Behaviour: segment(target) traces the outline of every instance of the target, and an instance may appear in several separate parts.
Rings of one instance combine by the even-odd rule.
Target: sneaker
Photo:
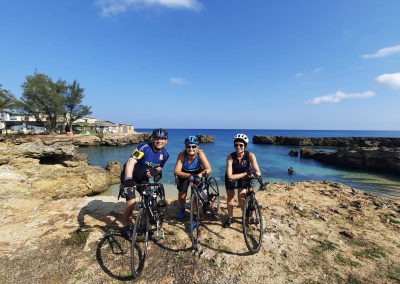
[[[192,225],[193,229],[195,229],[197,225],[195,221],[192,221]],[[191,232],[191,227],[189,224],[188,229],[188,231]]]
[[[121,232],[121,236],[126,239],[127,239],[131,238],[132,234],[132,230],[131,230],[130,226],[125,226],[127,227],[122,228]]]
[[[224,224],[224,228],[229,228],[233,221],[233,218],[228,218],[225,222]]]
[[[178,218],[180,219],[184,217],[185,207],[183,206],[180,207],[180,212],[178,214]]]

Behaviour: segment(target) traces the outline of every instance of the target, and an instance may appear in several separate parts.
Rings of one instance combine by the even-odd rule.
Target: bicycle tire
[[[192,243],[193,248],[197,250],[199,238],[200,215],[199,202],[199,198],[196,190],[195,188],[192,192],[191,198],[190,217],[190,225],[189,225]],[[196,222],[196,226],[193,230],[193,221]],[[197,209],[195,213],[194,209],[194,206],[197,205]],[[194,214],[197,214],[195,218]]]
[[[243,233],[246,244],[251,253],[257,253],[262,245],[263,227],[261,211],[257,201],[254,196],[248,196],[245,201],[243,211],[242,221]]]
[[[214,177],[210,177],[208,182],[209,188],[208,190],[209,194],[209,199],[208,197],[210,212],[214,215],[216,215],[218,213],[219,207],[219,190],[217,182],[215,178]]]
[[[154,217],[155,221],[155,226],[157,230],[157,223],[158,225],[158,229],[159,231],[162,227],[164,220],[165,201],[165,198],[163,198],[163,187],[157,194],[155,202],[155,208],[154,213],[155,213]]]
[[[141,275],[144,265],[147,253],[149,232],[149,220],[145,210],[141,208],[138,213],[133,230],[132,236],[131,253],[131,266],[132,274],[136,279]],[[143,214],[145,214],[145,232],[143,233],[139,232],[139,228],[141,220]]]

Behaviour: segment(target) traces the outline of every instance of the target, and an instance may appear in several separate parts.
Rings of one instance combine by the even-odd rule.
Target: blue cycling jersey
[[[133,158],[138,162],[135,165],[134,170],[132,174],[132,178],[138,183],[150,180],[146,175],[147,170],[151,168],[163,167],[165,163],[168,159],[169,155],[168,151],[164,148],[160,150],[153,149],[152,141],[148,143],[144,143],[138,146],[133,152],[131,156]],[[125,165],[124,167],[123,173],[125,170]]]

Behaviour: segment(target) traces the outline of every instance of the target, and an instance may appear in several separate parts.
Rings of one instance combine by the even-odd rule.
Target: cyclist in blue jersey
[[[238,197],[239,205],[243,211],[246,194],[246,187],[248,186],[248,182],[245,178],[250,167],[250,165],[258,176],[262,176],[256,159],[254,154],[245,150],[249,141],[247,136],[244,134],[236,134],[233,139],[235,152],[229,154],[226,161],[227,163],[225,177],[225,185],[227,193],[227,197],[228,217],[224,224],[225,228],[229,227],[233,221],[233,212],[235,192],[234,189],[238,188]],[[255,178],[252,174],[250,178]]]
[[[190,136],[185,139],[185,150],[181,152],[178,156],[174,172],[178,177],[178,183],[177,188],[179,192],[178,195],[179,204],[181,205],[179,213],[177,218],[183,218],[184,215],[187,192],[189,185],[196,188],[199,184],[195,182],[190,184],[189,179],[190,176],[194,177],[198,176],[197,180],[204,176],[206,171],[208,175],[212,172],[211,167],[203,151],[198,148],[199,141],[196,136]]]
[[[148,182],[150,178],[156,177],[157,182],[161,177],[161,171],[165,163],[169,157],[169,153],[164,147],[167,142],[168,136],[168,132],[162,128],[154,130],[151,136],[152,142],[140,144],[134,151],[131,156],[125,164],[121,176],[121,182],[124,186],[124,193],[126,197],[126,205],[123,214],[123,223],[124,227],[122,230],[122,236],[128,239],[131,235],[130,224],[130,217],[132,214],[136,201],[136,197],[135,192],[137,183]]]

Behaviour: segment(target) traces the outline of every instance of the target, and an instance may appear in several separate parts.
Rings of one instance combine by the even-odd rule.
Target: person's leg
[[[180,206],[180,210],[178,214],[178,218],[180,219],[184,217],[185,208],[186,200],[188,185],[188,183],[189,185],[187,177],[186,179],[180,178],[179,180],[179,184],[178,188],[179,192],[178,195],[178,199]]]
[[[238,200],[240,208],[243,210],[245,200],[246,196],[246,189],[242,188],[241,188],[239,189],[238,190]]]
[[[180,205],[183,206],[186,204],[186,200],[187,192],[179,192],[178,195],[178,200]]]
[[[125,227],[130,225],[130,217],[132,214],[136,201],[135,199],[131,199],[126,201],[126,205],[123,212],[122,222]]]
[[[234,203],[235,191],[233,190],[227,190],[227,201],[228,213],[228,217],[231,218],[233,217],[233,211]]]

